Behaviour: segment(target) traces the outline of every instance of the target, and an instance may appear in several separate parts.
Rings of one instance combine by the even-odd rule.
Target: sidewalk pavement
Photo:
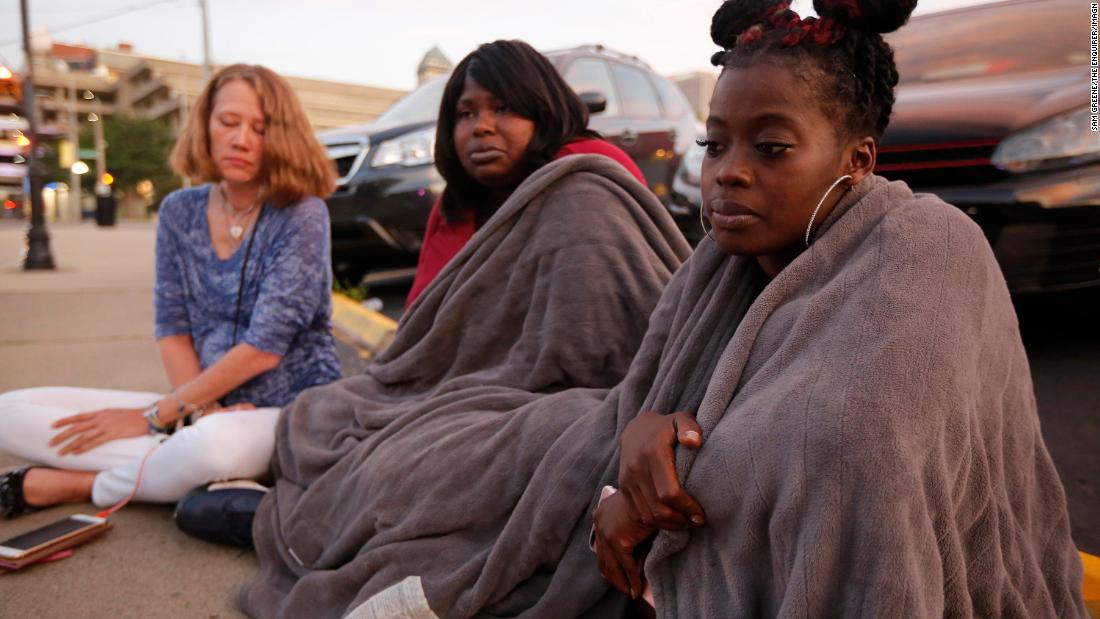
[[[154,222],[122,223],[104,230],[89,223],[50,225],[51,245],[56,269],[49,272],[24,272],[21,267],[27,225],[22,222],[0,222],[0,392],[28,387],[63,386],[166,392],[169,388],[153,338]],[[255,553],[202,542],[179,532],[172,519],[172,507],[132,504],[111,517],[113,528],[100,538],[78,547],[70,559],[0,575],[0,617],[204,617],[209,619],[244,616],[229,603],[232,590],[256,572]],[[397,323],[345,299],[335,299],[339,356],[344,376],[361,372],[366,358],[390,341]],[[0,541],[77,512],[96,513],[95,505],[87,504],[52,508],[13,520],[0,520]],[[24,462],[0,452],[0,471]]]
[[[0,392],[35,386],[71,386],[164,392],[169,389],[153,338],[153,299],[155,223],[120,223],[116,228],[98,228],[90,224],[50,225],[51,247],[57,270],[28,272],[21,270],[26,223],[1,222],[0,235]],[[202,617],[208,619],[244,616],[231,605],[230,593],[258,569],[254,553],[209,544],[184,535],[174,525],[171,506],[131,504],[110,518],[114,526],[103,536],[76,549],[72,557],[55,563],[37,565],[0,576],[0,617]],[[365,354],[349,345],[382,342],[393,321],[357,315],[355,303],[340,303],[340,316],[354,322],[339,331],[338,350],[345,375],[362,370]],[[0,520],[1,540],[73,514],[100,511],[90,504],[56,507],[12,520]],[[8,455],[0,454],[0,472],[23,462]]]
[[[76,386],[164,392],[168,387],[154,342],[152,298],[155,228],[151,223],[123,223],[114,228],[97,228],[89,224],[55,225],[49,227],[56,271],[26,272],[20,270],[26,225],[0,225],[0,383],[0,392],[34,386]],[[70,558],[0,576],[0,617],[197,617],[212,618],[243,617],[229,602],[232,590],[256,571],[255,553],[208,544],[186,536],[174,526],[171,506],[129,505],[111,518],[114,527],[100,538],[77,548]],[[91,503],[53,508],[12,520],[0,520],[0,540],[75,513],[96,513]],[[20,463],[12,457],[0,454],[0,471]]]

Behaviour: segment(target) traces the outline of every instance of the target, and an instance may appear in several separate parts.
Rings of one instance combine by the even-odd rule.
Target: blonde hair
[[[257,65],[234,64],[218,71],[208,83],[192,108],[187,124],[181,132],[170,158],[171,167],[181,175],[204,182],[218,182],[223,178],[210,155],[209,124],[215,96],[221,87],[234,80],[240,80],[250,85],[258,95],[265,122],[263,154],[261,171],[264,187],[264,198],[280,205],[288,205],[310,195],[326,198],[334,191],[336,175],[334,166],[315,136],[295,93],[285,79],[265,67]]]

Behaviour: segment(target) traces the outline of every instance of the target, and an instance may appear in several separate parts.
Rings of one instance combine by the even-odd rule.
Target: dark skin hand
[[[702,445],[701,430],[692,414],[680,412],[666,415],[646,410],[641,413],[627,425],[620,440],[620,456],[619,491],[601,502],[594,515],[595,547],[599,568],[605,579],[620,591],[636,598],[643,589],[644,583],[639,558],[635,556],[635,549],[660,529],[679,530],[704,524],[705,516],[701,506],[680,485],[675,467],[675,446],[680,445],[696,449]]]
[[[679,530],[704,524],[705,515],[701,506],[680,484],[675,467],[675,449],[678,444],[695,450],[702,445],[701,429],[692,414],[679,412],[666,415],[651,411],[641,413],[627,425],[620,439],[619,488],[645,526],[668,530]]]
[[[643,592],[644,582],[639,558],[634,555],[635,548],[654,534],[657,529],[642,523],[639,517],[621,492],[617,492],[602,501],[593,516],[595,533],[595,550],[600,571],[605,580],[621,592],[635,598]]]

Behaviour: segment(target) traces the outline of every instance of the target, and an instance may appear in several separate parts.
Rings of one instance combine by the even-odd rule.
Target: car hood
[[[1088,103],[1088,67],[1064,69],[943,82],[911,84],[899,87],[889,127],[880,143],[884,146],[954,141],[1001,139],[1013,132],[1058,114],[1072,110]]]
[[[435,120],[426,121],[389,123],[379,123],[375,122],[348,126],[325,130],[317,133],[317,137],[322,144],[332,144],[344,141],[353,141],[365,138],[371,143],[376,144],[411,132],[430,127],[435,125]]]

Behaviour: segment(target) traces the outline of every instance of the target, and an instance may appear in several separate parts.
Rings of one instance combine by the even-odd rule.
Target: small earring
[[[716,242],[716,241],[707,228],[705,222],[704,214],[704,210],[705,206],[701,204],[699,208],[699,212],[701,227],[707,237],[709,237],[712,241]]]
[[[851,181],[852,179],[851,175],[846,174],[835,181],[833,183],[822,196],[812,214],[807,227],[804,240],[805,246],[808,247],[810,243],[810,237],[814,222],[819,211],[829,194],[835,189],[837,185],[846,180]]]

